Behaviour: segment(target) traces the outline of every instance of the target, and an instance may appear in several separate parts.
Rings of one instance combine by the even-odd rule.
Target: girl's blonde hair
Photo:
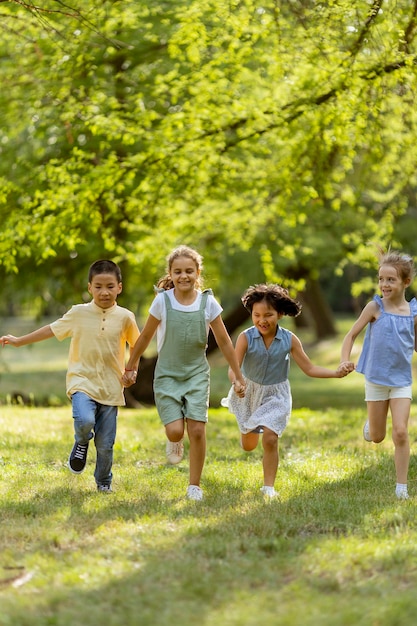
[[[379,268],[384,265],[388,265],[394,267],[402,281],[404,282],[408,279],[413,280],[415,273],[414,259],[410,255],[390,250],[387,253],[380,250],[379,259]]]
[[[173,262],[178,258],[183,257],[189,258],[194,262],[199,273],[195,285],[198,290],[202,287],[202,282],[201,273],[203,269],[203,257],[195,250],[185,245],[181,245],[172,251],[167,258],[166,274],[159,279],[156,286],[165,290],[173,289],[174,285],[170,274]]]

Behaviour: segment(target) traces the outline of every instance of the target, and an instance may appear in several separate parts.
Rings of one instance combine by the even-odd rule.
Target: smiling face
[[[88,282],[88,292],[92,295],[94,303],[102,309],[107,309],[114,305],[118,295],[122,292],[122,283],[117,281],[116,275],[112,273],[95,274],[89,284]]]
[[[278,322],[282,317],[266,300],[262,300],[253,304],[251,315],[253,324],[264,338],[275,336]]]
[[[170,273],[174,286],[175,291],[179,294],[186,294],[194,291],[196,282],[200,273],[194,260],[186,256],[180,256],[175,258],[170,268]]]
[[[410,284],[410,278],[403,281],[395,267],[390,265],[382,265],[379,270],[379,286],[383,298],[387,299],[396,300],[403,297],[405,288]]]

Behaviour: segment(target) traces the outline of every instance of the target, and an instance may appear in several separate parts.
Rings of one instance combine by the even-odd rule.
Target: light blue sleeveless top
[[[270,385],[279,383],[287,380],[289,371],[292,336],[291,332],[278,326],[275,338],[267,350],[260,332],[253,326],[244,331],[248,342],[248,347],[242,365],[242,373],[249,379],[254,382],[264,385]]]
[[[377,320],[368,324],[361,354],[357,364],[356,371],[365,375],[366,379],[375,384],[392,387],[404,387],[412,384],[412,369],[411,365],[415,342],[414,323],[414,318],[417,314],[417,302],[414,297],[410,302],[410,315],[406,316],[388,313],[384,310],[383,301],[379,295],[375,295],[373,299],[379,305],[380,315]]]

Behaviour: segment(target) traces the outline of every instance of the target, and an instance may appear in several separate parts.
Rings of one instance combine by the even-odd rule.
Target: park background
[[[224,320],[233,338],[249,321],[239,299],[248,284],[276,280],[303,302],[303,315],[287,325],[301,336],[311,357],[321,365],[337,366],[342,335],[376,288],[378,247],[400,249],[417,258],[416,1],[398,1],[220,0],[194,1],[42,0],[38,2],[0,1],[0,75],[0,266],[2,286],[0,309],[2,332],[20,334],[58,317],[74,303],[87,301],[87,268],[96,258],[113,258],[123,269],[123,290],[118,303],[133,310],[142,326],[168,252],[179,243],[193,245],[204,257],[204,279],[224,308]],[[188,464],[166,469],[163,460],[163,438],[150,392],[155,353],[148,351],[140,377],[121,416],[115,466],[117,491],[106,501],[92,491],[92,457],[83,477],[69,477],[65,465],[72,433],[64,387],[67,346],[53,340],[25,348],[2,350],[0,364],[1,563],[0,624],[75,624],[82,614],[85,624],[218,624],[410,624],[415,620],[415,495],[405,504],[392,500],[393,468],[391,434],[381,446],[366,446],[360,438],[364,412],[361,376],[353,374],[342,381],[310,381],[293,366],[291,373],[295,411],[281,446],[280,501],[266,505],[258,496],[261,452],[246,456],[239,450],[234,419],[218,404],[227,387],[224,363],[211,342],[209,346],[212,380],[208,458],[205,473],[207,498],[199,509],[182,502]],[[412,449],[409,492],[415,493],[415,406],[410,425]]]

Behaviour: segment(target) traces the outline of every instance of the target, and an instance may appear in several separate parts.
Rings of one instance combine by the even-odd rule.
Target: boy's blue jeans
[[[97,485],[110,485],[112,480],[113,448],[116,436],[118,407],[103,405],[92,399],[86,394],[82,392],[76,392],[71,396],[74,424],[75,438],[76,442],[85,445],[94,437],[94,441],[97,453],[95,470],[94,475]]]

